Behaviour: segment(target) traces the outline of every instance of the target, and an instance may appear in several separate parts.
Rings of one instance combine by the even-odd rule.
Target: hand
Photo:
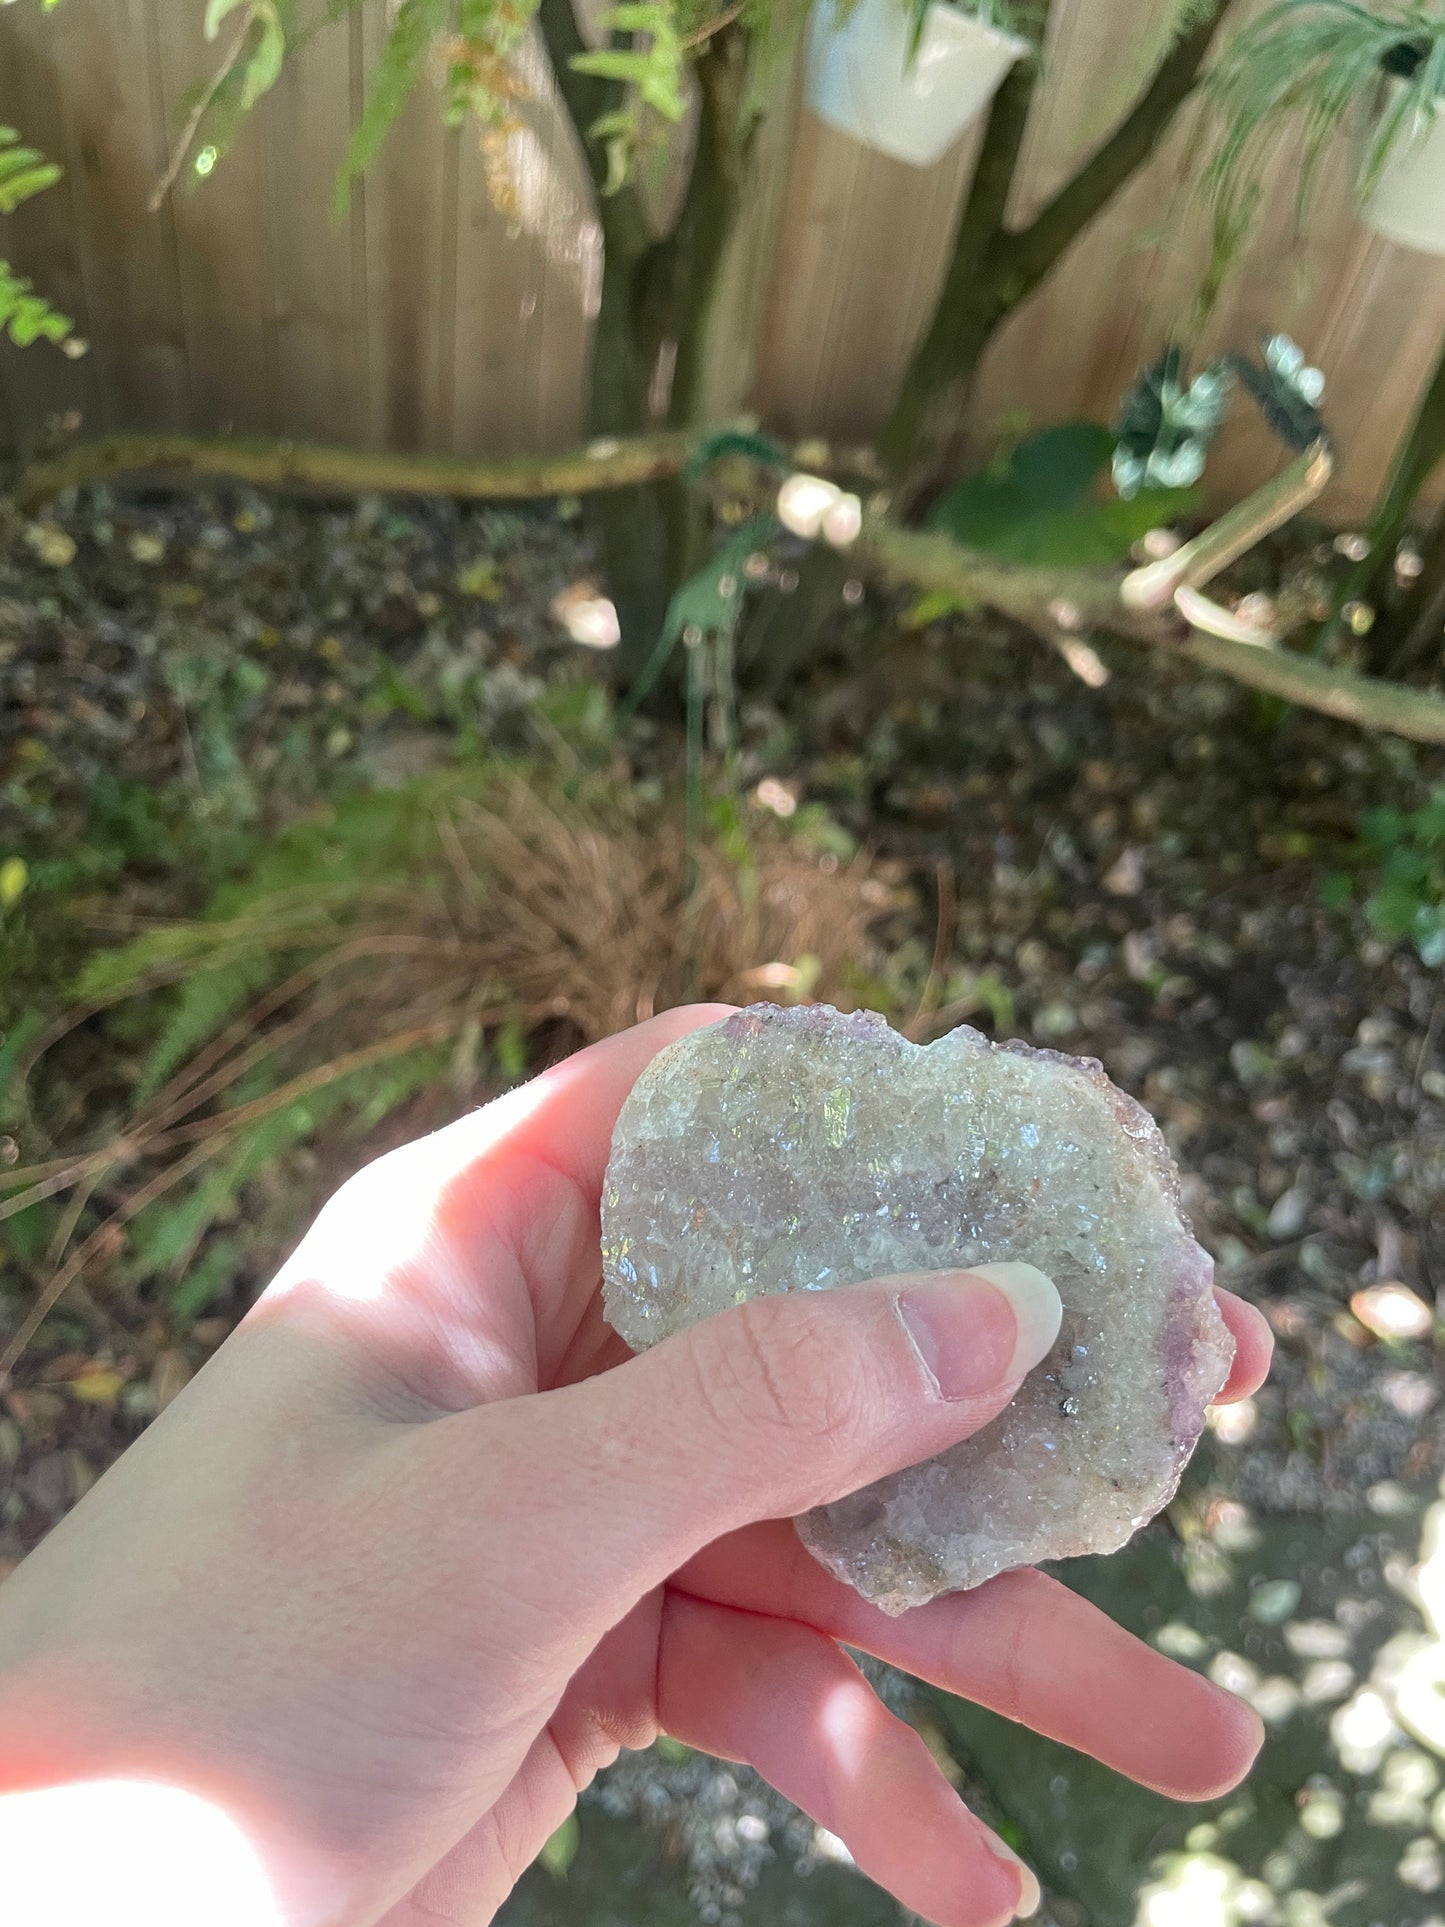
[[[194,1382],[0,1590],[0,1856],[14,1927],[117,1920],[117,1895],[142,1896],[145,1927],[356,1927],[486,1923],[598,1768],[660,1733],[755,1767],[849,1846],[862,1869],[942,1927],[1000,1924],[1037,1900],[1034,1879],[958,1801],[919,1738],[879,1704],[839,1645],[844,1641],[1023,1722],[1176,1797],[1205,1800],[1235,1784],[1257,1751],[1261,1728],[1246,1706],[1132,1638],[1056,1582],[1026,1570],[889,1620],[804,1554],[787,1519],[965,1437],[998,1412],[1049,1338],[995,1286],[956,1275],[918,1287],[896,1280],[739,1306],[632,1359],[600,1315],[597,1205],[611,1131],[624,1096],[656,1050],[722,1010],[675,1011],[581,1054],[485,1109],[368,1167],[336,1194],[273,1286]],[[1253,1389],[1268,1363],[1264,1321],[1225,1295],[1239,1350],[1227,1397]],[[900,1294],[927,1322],[915,1344],[899,1316]]]

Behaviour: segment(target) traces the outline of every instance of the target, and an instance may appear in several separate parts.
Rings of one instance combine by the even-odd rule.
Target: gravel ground
[[[882,931],[888,984],[928,982],[918,1033],[959,1020],[1097,1058],[1159,1118],[1183,1170],[1187,1205],[1226,1282],[1263,1305],[1279,1340],[1271,1383],[1216,1436],[1199,1504],[1322,1520],[1429,1488],[1445,1469],[1445,1416],[1434,1337],[1382,1338],[1361,1291],[1398,1282],[1439,1322],[1445,1279],[1445,993],[1439,973],[1371,937],[1359,913],[1323,908],[1321,890],[1370,806],[1412,806],[1442,774],[1442,758],[1280,707],[1161,659],[1106,647],[1107,687],[1087,688],[1053,652],[984,618],[911,627],[900,607],[848,597],[825,609],[774,578],[763,585],[751,646],[764,661],[781,633],[799,666],[741,702],[741,779],[776,798],[823,802],[859,838],[910,867],[916,900]],[[0,855],[22,853],[34,877],[157,915],[191,911],[215,872],[341,774],[390,783],[429,766],[461,733],[480,747],[535,741],[537,730],[598,729],[595,658],[569,641],[551,605],[590,571],[577,518],[387,503],[275,505],[250,496],[116,502],[100,491],[38,523],[0,525]],[[91,1406],[69,1395],[55,1356],[0,1397],[0,1572],[42,1534],[226,1333],[225,1317],[176,1333],[154,1318],[128,1333],[130,1381],[119,1402]],[[711,1920],[728,1919],[774,1842],[813,1856],[819,1844],[759,1783],[691,1761],[654,1762],[611,1775],[600,1797],[612,1813],[681,1826],[697,1903]],[[35,984],[64,970],[69,925],[9,960]],[[669,730],[640,721],[625,746],[644,770],[675,754]],[[198,837],[203,860],[181,871],[164,854],[176,834]],[[0,1335],[30,1289],[21,1265],[0,1308]]]

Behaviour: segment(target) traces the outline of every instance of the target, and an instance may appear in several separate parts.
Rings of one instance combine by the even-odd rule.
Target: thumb
[[[525,1418],[524,1462],[538,1491],[536,1558],[579,1613],[608,1625],[710,1541],[747,1523],[799,1514],[955,1444],[990,1422],[1056,1341],[1061,1304],[1051,1280],[1029,1264],[1007,1264],[886,1279],[842,1289],[757,1298],[701,1322],[597,1378],[500,1409]]]

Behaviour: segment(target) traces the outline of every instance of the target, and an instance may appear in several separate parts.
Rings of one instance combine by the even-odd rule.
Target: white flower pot
[[[1443,102],[1423,140],[1411,140],[1408,127],[1394,144],[1376,184],[1361,202],[1361,214],[1367,225],[1389,240],[1435,255],[1445,255],[1445,104]],[[1393,98],[1404,84],[1396,77],[1387,83]]]
[[[819,0],[812,12],[805,93],[810,109],[830,126],[892,157],[923,168],[937,162],[987,106],[1010,68],[1031,49],[1028,41],[995,28],[946,0],[934,0],[928,9],[916,53],[912,58],[912,19],[902,0],[862,0],[840,21],[830,0]]]

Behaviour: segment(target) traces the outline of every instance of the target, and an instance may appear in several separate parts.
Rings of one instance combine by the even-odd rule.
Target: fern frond
[[[375,72],[337,180],[332,211],[339,220],[345,213],[353,181],[371,164],[420,77],[432,43],[450,27],[451,0],[402,0]]]
[[[233,962],[216,969],[200,970],[188,978],[180,988],[173,1009],[154,1044],[134,1095],[136,1103],[145,1103],[159,1091],[169,1076],[199,1048],[218,1034],[226,1023],[263,987],[271,975],[270,960],[266,957]]]

